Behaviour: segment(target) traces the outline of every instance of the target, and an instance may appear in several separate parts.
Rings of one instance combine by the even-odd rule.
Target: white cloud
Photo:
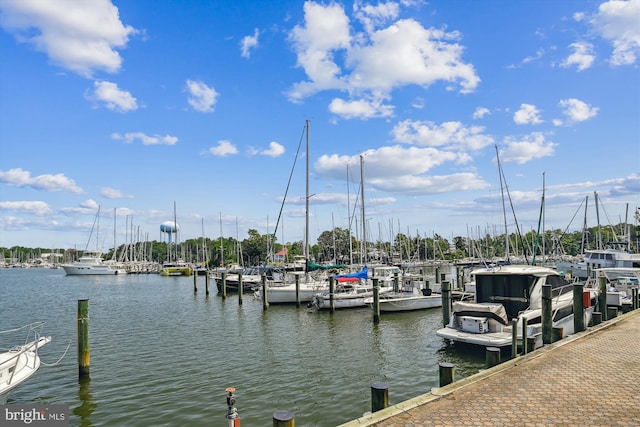
[[[115,133],[111,135],[113,139],[117,140],[121,140],[128,144],[130,144],[137,140],[138,140],[144,145],[174,145],[178,142],[178,138],[174,136],[168,135],[157,135],[149,136],[142,132],[132,132],[123,134]]]
[[[447,176],[427,176],[428,171],[447,162],[457,161],[460,156],[456,153],[429,148],[394,146],[389,146],[376,149],[368,150],[363,154],[366,174],[367,185],[379,190],[397,193],[429,194],[475,188],[485,188],[487,184],[480,178],[473,173],[466,173],[454,174]],[[334,154],[321,156],[314,164],[314,170],[319,176],[332,177],[337,180],[344,179],[347,165],[359,165],[359,156],[342,156]]]
[[[590,106],[590,105],[580,100],[573,98],[569,99],[561,100],[558,104],[564,109],[563,113],[573,122],[580,122],[585,121],[596,116],[600,108]]]
[[[137,101],[129,92],[119,89],[117,84],[105,81],[96,81],[94,84],[94,92],[86,97],[89,99],[105,103],[106,107],[111,110],[121,112],[125,112],[135,110],[138,108]]]
[[[576,42],[569,45],[575,52],[567,57],[565,61],[561,63],[561,66],[567,68],[573,65],[577,65],[577,70],[580,71],[590,68],[595,59],[595,55],[593,53],[593,44],[586,42]]]
[[[107,187],[106,187],[101,190],[100,194],[104,197],[110,199],[117,199],[125,197],[123,193],[119,190],[113,188]]]
[[[15,36],[18,41],[31,44],[39,51],[45,52],[53,63],[88,78],[97,70],[113,73],[118,72],[122,63],[122,59],[116,49],[125,48],[131,34],[137,31],[130,26],[126,26],[120,21],[118,8],[108,0],[79,1],[73,0],[42,1],[36,0],[3,0],[0,18],[0,25]]]
[[[269,148],[264,150],[260,152],[260,154],[271,157],[278,157],[284,154],[285,150],[284,146],[274,141],[273,141],[269,143]]]
[[[349,93],[350,100],[334,99],[330,107],[334,114],[344,114],[345,118],[387,117],[393,106],[385,106],[384,110],[372,107],[383,106],[383,101],[388,101],[394,88],[417,84],[425,88],[439,81],[449,85],[458,85],[462,93],[473,92],[480,81],[473,66],[462,61],[463,48],[458,42],[460,38],[460,33],[425,28],[413,19],[399,20],[384,28],[379,28],[383,23],[397,17],[397,4],[392,2],[371,6],[358,2],[354,5],[355,17],[364,23],[365,32],[352,34],[349,20],[340,4],[332,3],[326,6],[309,1],[304,5],[305,17],[304,26],[296,26],[289,35],[297,55],[297,65],[304,69],[308,79],[294,84],[288,94],[290,100],[294,103],[323,90],[341,90]]]
[[[510,162],[515,162],[519,164],[523,164],[531,160],[550,156],[554,154],[554,148],[557,144],[546,141],[544,135],[538,132],[534,132],[518,141],[511,137],[504,139],[508,146],[500,152],[500,160],[505,163]]]
[[[543,122],[540,117],[540,111],[533,105],[522,103],[520,109],[515,113],[513,118],[515,123],[519,125],[530,124],[539,124]]]
[[[226,140],[220,140],[216,146],[209,148],[209,153],[215,156],[224,157],[229,155],[233,155],[238,153],[237,149],[230,141]]]
[[[258,46],[259,30],[256,28],[253,36],[247,36],[243,37],[240,44],[241,48],[241,56],[245,58],[250,58],[250,51]]]
[[[52,210],[47,203],[40,201],[7,201],[3,202],[0,202],[0,210],[17,211],[42,216],[53,214]]]
[[[640,52],[640,27],[639,23],[640,11],[640,0],[631,0],[627,1],[615,0],[611,0],[600,4],[598,11],[590,22],[601,37],[612,42],[613,50],[610,60],[612,66],[630,65],[635,63]]]
[[[487,115],[491,114],[490,110],[484,107],[477,107],[473,114],[473,119],[480,119]]]
[[[19,187],[30,187],[38,190],[42,190],[54,192],[59,191],[65,191],[77,194],[83,193],[82,189],[76,185],[75,181],[66,177],[62,174],[47,174],[31,177],[31,173],[20,168],[15,168],[5,172],[0,171],[0,182],[5,183]]]
[[[329,106],[329,111],[332,113],[347,119],[357,118],[365,120],[370,118],[379,117],[389,117],[393,115],[393,106],[382,104],[382,99],[368,101],[363,99],[350,101],[346,101],[339,98],[334,98]]]
[[[440,125],[427,121],[422,122],[418,121],[405,120],[395,125],[392,131],[395,141],[407,144],[412,144],[460,150],[478,150],[494,143],[494,138],[483,133],[485,129],[483,126],[477,126],[465,127],[461,122],[444,122]]]
[[[187,80],[187,89],[189,93],[188,104],[197,111],[202,112],[213,112],[217,99],[219,95],[214,88],[207,86],[204,82],[198,81]]]

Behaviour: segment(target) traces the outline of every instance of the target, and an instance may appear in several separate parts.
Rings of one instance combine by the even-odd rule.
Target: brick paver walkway
[[[524,357],[509,361],[481,373],[414,399],[343,425],[348,426],[409,427],[440,426],[480,426],[485,427],[506,426],[640,426],[640,309],[539,350]]]

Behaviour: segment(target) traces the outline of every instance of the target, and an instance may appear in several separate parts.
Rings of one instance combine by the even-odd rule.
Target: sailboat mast
[[[308,268],[309,256],[309,136],[309,120],[306,120],[305,124],[306,128],[306,178],[305,201],[305,263],[305,270],[309,269]]]
[[[501,165],[499,157],[499,153],[497,145],[495,145],[497,164],[498,164],[501,195],[502,204],[503,210],[504,226],[505,234],[505,253],[506,259],[508,262],[510,257],[509,240],[509,236],[507,224],[507,220],[505,202],[504,193],[503,174]]]
[[[363,165],[364,161],[363,159],[363,155],[360,155],[360,164],[361,186],[361,202],[362,224],[362,237],[363,249],[362,253],[364,257],[364,263],[366,266],[368,256],[367,256],[366,233],[365,205],[364,200],[364,178]]]

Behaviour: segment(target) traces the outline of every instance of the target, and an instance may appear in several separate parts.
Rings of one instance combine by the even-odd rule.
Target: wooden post
[[[227,274],[226,272],[222,272],[221,274],[222,288],[222,298],[225,299],[226,299],[227,295],[226,282],[226,278]]]
[[[460,267],[456,267],[456,289],[461,290],[463,289],[463,279],[464,275],[461,268]]]
[[[602,320],[604,321],[608,320],[607,305],[606,300],[607,286],[607,281],[606,277],[599,277],[598,280],[599,291],[598,302],[598,311],[602,313]]]
[[[295,275],[296,301],[296,307],[300,307],[301,303],[300,298],[300,278],[298,274]]]
[[[388,385],[381,382],[377,382],[371,385],[371,409],[372,413],[388,407],[389,406],[388,393]]]
[[[335,289],[334,277],[333,276],[329,278],[329,302],[330,310],[329,308],[330,313],[334,313],[335,309],[334,291]]]
[[[455,377],[454,368],[454,364],[445,362],[441,362],[439,365],[439,383],[440,387],[443,387],[454,382],[454,375]]]
[[[241,305],[243,304],[243,283],[242,272],[238,273],[238,304]]]
[[[563,328],[558,327],[554,327],[552,330],[552,342],[555,342],[561,340],[564,336]]]
[[[197,273],[194,273],[193,275],[193,279],[194,293],[197,293]]]
[[[511,357],[514,358],[518,356],[517,337],[517,319],[515,318],[511,320],[512,334],[512,346]]]
[[[638,299],[640,289],[636,288],[633,288],[632,291],[632,310],[635,310],[639,308],[640,301],[639,303]]]
[[[522,320],[522,354],[525,355],[527,354],[527,349],[528,351],[527,345],[528,343],[527,338],[528,320],[523,315]]]
[[[268,299],[267,291],[266,274],[264,271],[261,275],[262,289],[262,295],[263,311],[267,310],[269,306]]]
[[[373,281],[373,320],[374,324],[378,324],[380,320],[379,294],[378,278],[374,278]]]
[[[440,278],[439,267],[436,267],[435,270],[435,283],[438,284],[440,283]]]
[[[583,283],[573,283],[573,297],[574,327],[574,333],[581,332],[585,330],[584,314],[583,293]]]
[[[494,347],[486,347],[486,356],[485,354],[486,360],[486,368],[490,368],[497,365],[501,363],[501,352],[500,348]]]
[[[393,291],[397,293],[399,290],[399,282],[398,273],[396,272],[394,273],[393,282]]]
[[[206,270],[205,277],[205,292],[206,296],[209,296],[210,292],[209,288],[210,282],[209,272],[207,271]]]
[[[79,374],[79,379],[87,379],[90,375],[90,357],[89,334],[89,299],[79,299],[77,307],[77,342]]]
[[[552,319],[552,286],[545,283],[542,287],[542,334],[543,344],[550,344],[553,342],[552,337],[553,320]]]
[[[441,286],[442,298],[442,306],[443,326],[447,326],[450,321],[451,300],[451,296],[450,283],[447,281],[443,281]]]
[[[592,315],[592,325],[595,326],[599,325],[602,321],[602,313],[600,312],[593,312]]]
[[[278,410],[273,413],[273,427],[295,427],[295,418],[293,413],[289,411],[285,410]]]

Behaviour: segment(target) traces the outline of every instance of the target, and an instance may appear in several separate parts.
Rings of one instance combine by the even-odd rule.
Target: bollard
[[[523,317],[522,320],[522,354],[525,355],[527,354],[527,350],[528,350],[527,346],[528,342],[527,338],[528,320],[527,318]]]
[[[581,332],[585,330],[584,314],[584,306],[583,283],[573,283],[573,295],[574,329],[574,333]]]
[[[197,293],[197,278],[198,274],[196,273],[193,274],[193,279],[194,293]]]
[[[487,347],[486,350],[486,362],[485,364],[486,368],[490,368],[497,365],[501,363],[501,352],[500,348],[494,347]]]
[[[330,313],[334,313],[335,311],[335,303],[334,296],[335,284],[334,280],[335,280],[333,276],[332,275],[329,279],[329,302],[330,310],[329,308]]]
[[[266,277],[266,273],[263,272],[261,276],[262,286],[262,295],[263,311],[267,310],[269,306],[267,292]]]
[[[598,280],[599,291],[598,302],[598,309],[602,314],[603,318],[601,319],[605,321],[609,319],[608,318],[606,298],[607,288],[607,281],[606,277],[599,277]]]
[[[205,295],[208,296],[209,296],[210,293],[209,288],[210,281],[209,272],[207,271],[205,275]]]
[[[373,320],[374,324],[378,324],[380,320],[379,292],[378,279],[374,277],[373,282]]]
[[[228,409],[227,407],[226,417],[228,420],[228,427],[240,427],[240,418],[237,410],[235,406],[236,402],[235,393],[235,388],[229,387],[224,390],[227,394],[227,403]]]
[[[388,384],[380,382],[377,382],[371,385],[371,409],[372,413],[388,407],[389,406],[388,395]]]
[[[296,300],[296,307],[299,308],[301,304],[300,297],[300,280],[299,275],[296,274],[295,276]]]
[[[447,326],[450,321],[451,299],[451,295],[450,284],[448,281],[444,281],[441,288],[442,298],[442,306],[443,326]]]
[[[545,284],[542,287],[542,333],[543,345],[552,343],[552,330],[553,326],[552,313],[552,286]]]
[[[273,413],[273,427],[295,427],[295,422],[294,415],[292,412],[285,410],[278,410]]]
[[[439,363],[439,381],[440,387],[443,387],[454,382],[454,364],[445,362],[441,362],[443,363]]]
[[[553,327],[552,332],[552,342],[555,342],[561,340],[564,336],[564,332],[563,328],[559,327]]]
[[[77,313],[77,342],[79,374],[79,379],[85,379],[89,378],[90,370],[90,357],[89,334],[89,299],[82,299],[78,300]]]
[[[241,305],[243,304],[243,279],[241,271],[239,274],[238,272],[238,304]]]
[[[593,312],[592,315],[592,325],[595,326],[599,325],[602,321],[602,313],[600,312]]]
[[[512,334],[512,346],[511,357],[513,358],[517,357],[518,353],[517,348],[517,319],[515,318],[511,320]]]
[[[227,274],[226,272],[222,272],[221,274],[222,290],[222,298],[225,299],[226,299],[227,295],[226,282],[226,278]]]

